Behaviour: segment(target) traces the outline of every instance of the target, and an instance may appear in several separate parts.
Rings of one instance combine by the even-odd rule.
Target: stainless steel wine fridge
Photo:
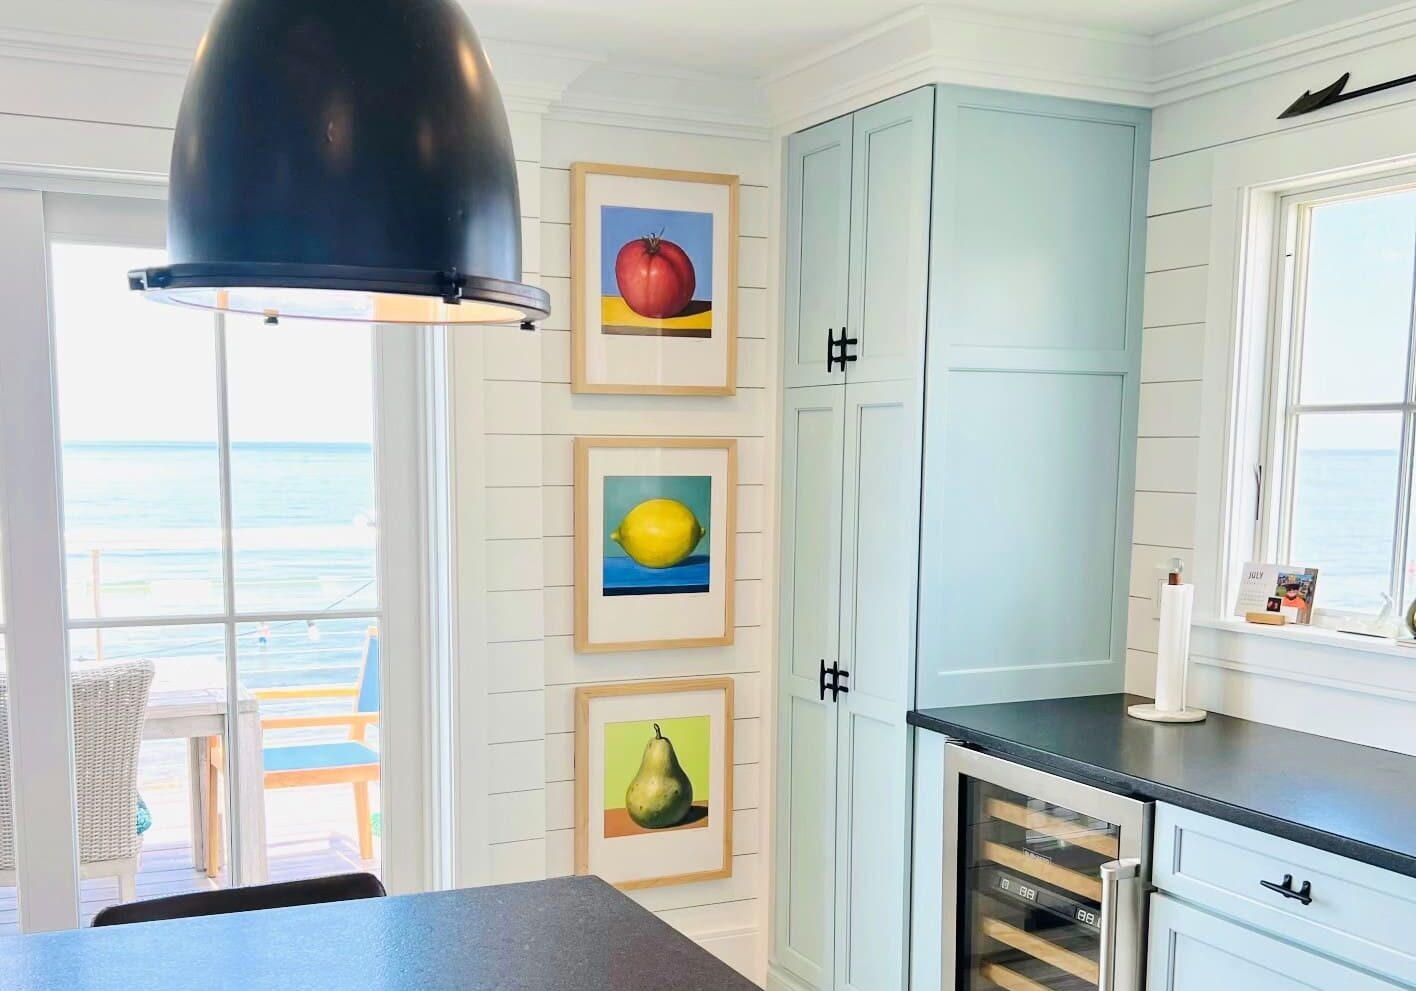
[[[953,991],[1141,991],[1143,977],[1152,805],[951,744],[946,749],[944,986]],[[949,900],[956,899],[954,914],[946,910]]]

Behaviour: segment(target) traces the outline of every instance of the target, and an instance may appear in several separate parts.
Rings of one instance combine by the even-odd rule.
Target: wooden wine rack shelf
[[[1094,985],[1099,981],[1099,967],[1097,963],[1081,955],[997,919],[985,918],[981,920],[981,929],[984,935]]]
[[[984,961],[979,968],[979,974],[986,980],[991,982],[1006,991],[1051,991],[1043,985],[1019,974],[1004,966],[990,961]]]
[[[988,798],[984,804],[985,814],[992,818],[1005,821],[1055,838],[1069,844],[1087,849],[1111,859],[1119,858],[1119,840],[1117,836],[1090,830],[1078,824],[1041,811],[1028,809],[1017,804],[996,798]]]
[[[1086,875],[1062,866],[1027,854],[998,842],[987,841],[982,844],[982,853],[988,860],[1097,902],[1101,900],[1101,883],[1099,878]]]

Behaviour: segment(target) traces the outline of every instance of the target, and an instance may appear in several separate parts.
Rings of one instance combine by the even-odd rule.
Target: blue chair
[[[368,628],[359,679],[355,685],[304,686],[258,690],[253,693],[261,700],[352,698],[353,704],[351,712],[314,715],[271,716],[261,719],[262,730],[334,726],[349,726],[348,740],[263,748],[264,782],[266,789],[350,783],[353,787],[360,857],[366,861],[373,858],[373,830],[370,813],[369,784],[380,779],[379,753],[367,741],[368,727],[378,724],[380,716],[380,657],[378,629]],[[212,748],[213,775],[221,768],[219,749]],[[211,852],[220,841],[221,829],[210,832],[216,840],[207,842]],[[219,854],[209,854],[209,872],[219,865]],[[214,787],[208,790],[214,799],[221,789]]]

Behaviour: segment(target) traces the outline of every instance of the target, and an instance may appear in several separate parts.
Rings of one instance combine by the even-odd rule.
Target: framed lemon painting
[[[581,653],[724,645],[733,643],[733,591],[736,508],[736,440],[726,439],[672,438],[578,438],[575,443],[575,647]]]
[[[585,686],[577,688],[575,725],[576,873],[593,873],[623,889],[693,882],[732,875],[733,679],[701,678]]]
[[[586,163],[572,165],[572,390],[581,393],[726,395],[735,392],[737,299],[738,176]]]

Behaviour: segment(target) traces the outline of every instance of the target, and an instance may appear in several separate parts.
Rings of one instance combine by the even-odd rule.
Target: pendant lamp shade
[[[266,316],[425,324],[525,322],[549,315],[546,291],[522,283],[520,209],[514,158],[505,110],[487,59],[468,17],[452,0],[223,0],[200,44],[184,92],[174,137],[169,186],[168,265],[129,272],[130,287],[166,302]]]

